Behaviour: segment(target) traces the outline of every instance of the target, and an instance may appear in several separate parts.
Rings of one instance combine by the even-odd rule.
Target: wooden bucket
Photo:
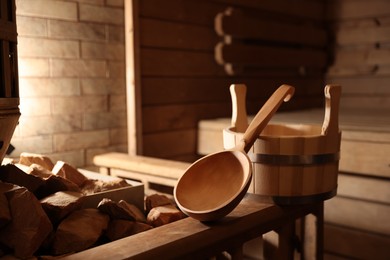
[[[338,117],[339,101],[341,93],[341,87],[328,85],[325,88],[325,113],[323,125],[285,124],[269,124],[263,131],[254,144],[249,155],[253,163],[253,177],[250,191],[257,194],[271,197],[277,204],[289,205],[309,203],[331,198],[336,195],[341,134],[338,127]],[[242,133],[236,131],[235,126],[224,129],[224,149],[230,149],[241,139]]]

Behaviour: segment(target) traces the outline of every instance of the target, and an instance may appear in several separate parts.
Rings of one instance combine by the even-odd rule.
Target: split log
[[[81,173],[75,168],[69,164],[65,162],[61,161],[57,161],[52,170],[52,173],[58,176],[60,176],[75,183],[78,187],[83,187],[84,183],[89,179]]]
[[[161,226],[178,220],[182,219],[186,217],[187,216],[173,205],[163,205],[165,206],[160,206],[152,208],[149,213],[147,217],[147,223],[155,227]]]
[[[10,213],[8,201],[4,193],[0,193],[0,228],[1,228],[7,224],[11,219],[11,213]]]
[[[88,179],[81,188],[82,192],[87,195],[89,194],[93,194],[99,192],[116,189],[124,187],[128,187],[132,185],[125,181],[127,180],[121,179],[117,179],[109,181],[97,180],[92,179]]]
[[[39,248],[43,242],[53,229],[52,225],[50,221],[36,197],[29,191],[25,188],[12,185],[12,188],[4,193],[8,201],[10,208],[12,219],[7,225],[0,230],[0,242],[12,249],[16,257],[23,258],[32,257]],[[0,185],[7,185],[11,187],[9,184],[0,183]]]
[[[105,213],[110,216],[111,219],[120,219],[133,221],[146,222],[146,219],[144,213],[134,205],[130,204],[123,200],[116,202],[110,199],[105,198],[99,203],[98,208],[101,212]]]
[[[40,165],[49,171],[52,170],[54,165],[50,158],[41,154],[30,153],[26,152],[23,152],[20,154],[19,163],[24,165],[29,166],[32,164],[36,164]]]
[[[161,194],[152,194],[154,195],[147,196],[145,199],[145,208],[146,212],[150,212],[151,209],[155,207],[167,205],[174,205],[173,201],[166,196]]]
[[[83,209],[75,211],[62,221],[58,227],[53,242],[51,252],[55,255],[59,255],[86,250],[95,244],[107,228],[109,221],[109,216],[100,212],[99,210],[90,208],[88,209]]]
[[[72,212],[81,209],[82,204],[86,197],[80,192],[64,191],[59,191],[40,200],[42,207],[54,225],[58,224],[58,223]]]

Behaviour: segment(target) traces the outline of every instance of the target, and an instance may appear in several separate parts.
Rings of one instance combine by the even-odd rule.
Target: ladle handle
[[[240,144],[238,144],[236,148],[244,151],[247,153],[252,146],[259,135],[268,123],[276,111],[280,106],[283,101],[288,102],[293,95],[295,91],[294,87],[287,85],[281,85],[272,95],[266,102],[259,111],[253,119],[244,134]]]
[[[235,127],[235,131],[241,133],[245,132],[248,126],[247,114],[246,107],[246,93],[247,89],[245,84],[232,84],[230,87],[230,91],[232,102],[232,112],[231,127]]]
[[[341,86],[335,85],[326,85],[325,90],[324,88],[325,102],[325,112],[324,119],[322,127],[322,135],[333,136],[337,136],[337,135],[339,131],[339,102],[341,94]]]

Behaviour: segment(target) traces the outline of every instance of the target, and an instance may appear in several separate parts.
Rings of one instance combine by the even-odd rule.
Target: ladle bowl
[[[180,180],[180,185],[177,185],[175,190],[176,200],[184,213],[192,217],[201,221],[206,221],[220,218],[226,215],[236,207],[245,194],[250,184],[252,173],[252,164],[247,155],[239,151],[228,151],[228,150],[206,156],[198,160],[187,169],[185,174]],[[217,172],[222,174],[215,174]]]
[[[250,124],[245,132],[241,141],[231,150],[226,150],[208,155],[194,162],[185,172],[175,185],[174,192],[175,201],[180,209],[187,215],[201,221],[212,221],[217,220],[225,216],[233,210],[240,202],[248,190],[252,177],[252,163],[247,153],[259,135],[283,101],[288,101],[292,96],[294,92],[294,88],[287,85],[282,85],[276,90],[259,111]]]

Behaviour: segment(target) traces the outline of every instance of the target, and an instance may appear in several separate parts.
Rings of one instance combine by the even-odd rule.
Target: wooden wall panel
[[[142,17],[157,18],[155,19],[167,20],[180,23],[193,24],[205,26],[213,26],[215,14],[221,11],[225,8],[225,5],[203,0],[197,1],[169,0],[162,1],[160,0],[143,0],[139,2],[139,15]]]
[[[338,83],[343,86],[343,93],[341,107],[350,109],[362,107],[366,109],[390,111],[390,88],[388,79],[390,75],[390,8],[389,1],[380,0],[368,1],[359,0],[355,1],[342,0],[340,1],[329,1],[327,16],[329,19],[329,26],[333,33],[333,44],[330,46],[333,53],[333,61],[327,73],[327,81]]]
[[[219,40],[219,38],[211,27],[201,26],[190,24],[184,24],[171,21],[158,20],[156,19],[140,18],[140,31],[149,33],[141,33],[140,43],[142,47],[163,48],[167,48],[191,50],[202,50],[212,52],[216,44]]]
[[[322,1],[304,0],[300,0],[294,1],[293,5],[288,1],[281,0],[265,1],[241,0],[242,1],[230,0],[215,0],[218,2],[228,4],[234,6],[246,7],[249,8],[260,9],[268,13],[274,13],[280,16],[293,16],[312,19],[321,21],[323,18],[325,5]]]
[[[296,32],[302,24],[313,24],[313,29],[323,25],[325,5],[320,1],[301,0],[286,12],[280,9],[290,5],[287,0],[279,0],[272,3],[264,2],[254,5],[249,1],[223,1],[169,0],[165,1],[153,0],[132,0],[137,2],[135,13],[139,25],[138,38],[138,50],[140,80],[137,84],[139,88],[140,117],[137,121],[141,126],[142,147],[138,150],[143,155],[172,159],[185,158],[197,159],[196,148],[196,133],[199,120],[211,118],[231,116],[231,101],[229,86],[234,83],[245,83],[248,87],[247,111],[251,114],[255,113],[274,90],[282,84],[294,85],[297,89],[294,104],[289,104],[282,109],[298,109],[323,106],[323,65],[317,67],[318,61],[324,63],[324,54],[302,49],[297,50],[298,58],[304,61],[302,54],[314,57],[306,59],[307,69],[295,65],[287,67],[271,58],[262,62],[264,66],[249,68],[231,68],[240,72],[234,76],[228,74],[225,67],[215,61],[215,48],[223,37],[215,32],[215,21],[217,14],[223,12],[229,7],[239,8],[248,13],[260,14],[268,20],[275,20],[287,24]],[[180,133],[191,139],[184,141],[180,147],[168,147],[164,138],[173,139],[174,135]],[[320,44],[323,49],[324,31],[311,30],[306,26],[313,35],[317,35],[314,45],[318,45],[318,39],[322,39]],[[266,21],[251,25],[254,29],[267,27]],[[283,38],[283,32],[272,34]]]
[[[390,243],[390,236],[386,236],[375,234],[366,233],[359,230],[347,228],[341,226],[326,224],[324,230],[325,235],[324,248],[328,253],[338,256],[343,257],[343,259],[377,259],[375,260],[384,259],[390,259],[390,250],[387,248]],[[327,259],[334,259],[332,258],[324,257]]]
[[[230,102],[230,94],[229,89],[231,82],[246,84],[248,87],[247,102],[259,103],[257,110],[262,102],[271,95],[276,87],[286,83],[295,86],[296,90],[294,95],[294,99],[301,97],[310,96],[318,102],[316,106],[322,105],[323,95],[323,89],[317,88],[323,84],[323,80],[318,77],[303,78],[286,76],[281,78],[269,77],[258,77],[254,78],[236,77],[208,77],[194,78],[190,80],[185,77],[149,77],[143,79],[143,86],[142,99],[145,106],[167,105],[181,102],[183,99],[188,103],[211,102]],[[304,103],[293,101],[302,107]],[[307,104],[313,101],[307,100]],[[284,104],[288,106],[291,102]],[[181,86],[178,90],[176,86]]]
[[[390,13],[390,2],[386,0],[359,0],[355,1],[345,0],[332,0],[327,2],[327,10],[328,8],[327,17],[330,19],[344,20],[345,19],[354,19],[367,18],[388,16]]]
[[[333,56],[332,63],[328,69],[325,82],[339,84],[343,87],[343,91],[340,105],[341,109],[349,112],[362,127],[379,126],[374,130],[379,139],[373,139],[374,134],[361,135],[358,131],[349,133],[341,147],[344,156],[340,163],[340,169],[344,172],[339,174],[339,187],[338,196],[326,203],[325,220],[325,248],[327,255],[352,259],[389,259],[390,235],[390,230],[387,224],[390,213],[390,172],[388,156],[389,141],[388,131],[390,108],[390,12],[390,1],[376,0],[371,1],[361,0],[352,1],[344,0],[328,1],[327,15],[333,41],[329,48]],[[382,115],[382,120],[377,120],[377,123],[359,119],[360,113]]]
[[[387,218],[390,216],[390,204],[374,203],[359,199],[355,199],[339,196],[330,200],[325,203],[325,222],[331,223],[357,229],[368,232],[390,236],[390,223]]]
[[[389,259],[390,237],[389,228],[386,224],[390,211],[389,197],[390,183],[388,152],[389,144],[388,129],[389,121],[386,117],[390,112],[390,88],[389,84],[390,70],[390,1],[376,0],[371,1],[361,0],[352,1],[344,0],[331,1],[327,2],[327,15],[333,41],[329,48],[333,55],[332,62],[326,76],[326,82],[340,84],[343,88],[343,92],[340,105],[341,109],[350,113],[357,119],[361,113],[369,113],[377,115],[384,115],[382,121],[378,121],[379,127],[375,131],[381,138],[373,140],[372,135],[362,136],[356,135],[346,136],[341,148],[345,155],[340,163],[340,169],[345,172],[339,175],[339,188],[338,196],[330,201],[326,209],[325,246],[328,255],[341,256],[350,259]],[[362,120],[356,120],[361,126],[368,127],[373,126],[372,122]],[[355,142],[360,145],[351,145]]]

